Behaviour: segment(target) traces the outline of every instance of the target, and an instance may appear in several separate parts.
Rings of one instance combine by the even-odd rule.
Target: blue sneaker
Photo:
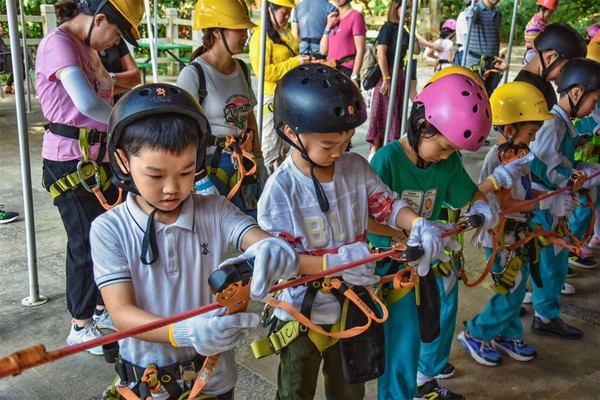
[[[532,347],[528,345],[524,342],[522,338],[518,339],[507,339],[500,336],[493,340],[495,346],[499,352],[508,356],[515,360],[524,362],[529,361],[535,358],[537,354],[536,350]]]
[[[487,366],[497,366],[502,362],[502,357],[491,342],[480,339],[468,333],[468,330],[463,330],[457,337],[457,339],[461,345],[465,348],[476,361],[481,364]]]

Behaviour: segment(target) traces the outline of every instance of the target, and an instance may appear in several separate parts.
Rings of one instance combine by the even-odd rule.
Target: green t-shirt
[[[459,153],[455,152],[446,160],[430,164],[427,169],[422,169],[413,164],[406,154],[399,141],[392,141],[377,152],[371,161],[371,165],[382,180],[387,185],[412,207],[415,212],[426,219],[433,220],[438,219],[441,207],[445,204],[455,209],[461,208],[470,201],[478,188],[465,170]],[[369,234],[368,239],[377,247],[385,247],[390,245],[390,237]]]

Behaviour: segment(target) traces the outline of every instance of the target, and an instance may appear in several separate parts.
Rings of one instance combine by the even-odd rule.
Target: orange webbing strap
[[[218,303],[227,308],[226,316],[227,315],[246,311],[250,298],[250,279],[245,283],[241,281],[230,283],[224,290],[214,293]],[[193,400],[200,394],[207,384],[209,379],[213,374],[220,355],[221,353],[206,357],[206,358],[199,372],[192,388],[189,393],[188,400]]]
[[[90,189],[105,210],[109,210],[113,208],[122,202],[123,198],[123,192],[122,188],[118,188],[118,197],[114,204],[110,205],[103,194],[99,187],[100,186],[96,186]]]
[[[418,275],[415,268],[411,266],[409,266],[393,274],[382,276],[377,285],[381,285],[387,283],[392,282],[394,290],[399,290],[407,288],[414,288],[418,281]]]
[[[368,320],[365,325],[354,327],[341,332],[327,332],[319,326],[315,324],[288,303],[271,297],[266,300],[266,304],[274,308],[278,308],[283,310],[290,314],[291,316],[309,329],[327,337],[342,339],[353,337],[359,335],[368,329],[373,321],[381,323],[388,319],[388,312],[387,308],[373,292],[371,288],[367,286],[370,296],[380,305],[382,312],[382,318],[378,317],[373,310],[364,303],[350,287],[346,290],[341,289],[342,282],[338,279],[332,277],[329,284],[323,284],[323,288],[326,290],[333,288],[339,290],[364,313]]]
[[[145,369],[140,382],[142,383],[146,383],[150,389],[151,393],[159,393],[162,386],[158,374],[158,368],[155,364],[151,364]],[[116,390],[121,396],[127,400],[152,400],[152,395],[148,396],[143,399],[135,394],[128,386],[116,386]]]
[[[487,232],[492,236],[494,245],[490,257],[487,262],[486,267],[479,278],[473,282],[469,282],[468,278],[465,271],[464,267],[459,270],[458,273],[464,284],[468,287],[474,287],[482,283],[487,276],[490,272],[494,263],[498,247],[496,245],[497,241],[497,237],[496,232],[502,232],[504,228],[505,222],[505,218],[501,218],[497,226],[495,231],[491,229]],[[475,234],[476,235],[478,234],[479,230],[477,230]]]
[[[232,148],[232,153],[236,159],[238,165],[238,169],[240,176],[236,183],[230,190],[226,198],[230,201],[240,188],[242,184],[245,177],[250,175],[254,175],[257,171],[257,167],[255,159],[253,154],[241,148],[234,137],[230,136],[226,136],[225,148]],[[252,162],[252,167],[247,171],[246,171],[244,163],[244,157]]]

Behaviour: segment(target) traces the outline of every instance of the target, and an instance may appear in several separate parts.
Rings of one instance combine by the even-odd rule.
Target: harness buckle
[[[93,160],[86,161],[81,159],[77,165],[77,174],[80,180],[82,187],[89,192],[93,194],[93,189],[97,187],[101,187],[100,169],[97,162]],[[86,181],[83,171],[83,167],[88,163],[91,164],[94,168],[95,185],[90,186]]]
[[[195,379],[196,371],[195,366],[193,362],[190,362],[185,364],[181,364],[179,367],[180,376],[182,381],[186,383],[191,381]]]

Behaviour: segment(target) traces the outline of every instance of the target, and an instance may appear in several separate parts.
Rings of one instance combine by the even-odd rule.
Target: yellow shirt
[[[299,45],[293,36],[290,30],[286,26],[284,33],[280,33],[281,38],[289,47],[282,44],[275,44],[267,35],[266,42],[265,69],[265,76],[264,93],[267,95],[273,95],[278,81],[290,70],[299,65],[299,61],[297,57],[299,52]],[[250,41],[249,51],[249,55],[252,68],[256,76],[258,76],[259,69],[261,26],[255,28]]]

